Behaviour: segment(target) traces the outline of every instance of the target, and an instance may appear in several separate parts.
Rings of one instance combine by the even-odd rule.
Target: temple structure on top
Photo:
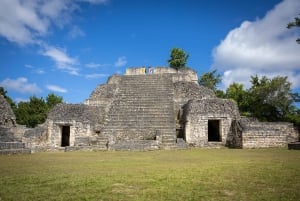
[[[24,133],[22,140],[26,147],[36,151],[64,149],[68,151],[85,149],[92,150],[145,150],[168,149],[182,149],[190,147],[220,147],[224,146],[242,148],[275,147],[286,146],[288,142],[298,140],[298,134],[291,123],[269,123],[255,121],[241,117],[236,103],[231,100],[217,98],[213,91],[198,84],[198,80],[196,72],[190,69],[177,70],[165,67],[154,67],[150,68],[140,67],[138,68],[127,68],[125,75],[114,75],[107,79],[107,83],[97,86],[83,104],[60,104],[51,110],[45,123],[34,129],[28,130]]]

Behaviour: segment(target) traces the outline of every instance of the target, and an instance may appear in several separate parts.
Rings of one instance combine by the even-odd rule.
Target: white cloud
[[[31,72],[37,74],[43,74],[46,72],[41,68],[37,68],[32,65],[28,64],[25,64],[24,66],[29,69],[31,69]]]
[[[45,1],[46,0],[36,1],[10,0],[0,0],[0,34],[8,40],[16,43],[20,45],[24,45],[32,43],[39,43],[40,38],[47,34],[52,24],[61,26],[69,19],[74,7],[72,2],[68,0],[63,1],[59,0]]]
[[[252,22],[248,21],[243,22],[240,27],[231,30],[223,41],[214,49],[213,54],[214,62],[212,67],[224,72],[223,85],[226,87],[233,82],[243,83],[249,86],[250,75],[265,75],[271,77],[279,75],[284,76],[289,76],[289,80],[292,81],[295,88],[300,86],[300,81],[296,81],[300,76],[300,46],[295,41],[298,36],[296,35],[297,29],[293,30],[286,29],[287,22],[293,21],[294,17],[298,16],[300,8],[300,0],[286,0],[277,5],[262,18]]]
[[[77,1],[85,2],[93,4],[105,4],[110,0],[79,0]]]
[[[75,11],[80,9],[80,0],[27,0],[29,1],[21,0],[0,0],[0,36],[12,42],[22,46],[33,44],[42,49],[42,55],[49,57],[56,63],[57,68],[70,74],[75,75],[79,75],[79,69],[73,66],[78,63],[76,59],[68,55],[65,50],[54,47],[47,43],[45,39],[51,32],[54,26],[64,28],[66,24],[70,24]],[[66,26],[71,28],[68,35],[72,38],[80,37],[85,35],[84,31],[74,24],[73,26]],[[107,0],[85,0],[85,2],[92,4],[104,4],[108,2]],[[40,74],[44,73],[43,69],[39,69],[34,72]],[[31,68],[29,64],[26,68]]]
[[[70,74],[75,75],[79,75],[78,70],[79,72],[79,69],[73,66],[79,63],[78,62],[76,58],[73,58],[68,55],[65,49],[49,46],[48,48],[47,46],[44,52],[42,52],[42,55],[50,57],[56,64],[57,68]]]
[[[91,68],[97,68],[101,66],[101,64],[97,64],[97,63],[92,62],[84,65],[86,66],[84,67]]]
[[[85,33],[77,26],[73,26],[69,33],[69,37],[73,39],[80,37],[86,36],[85,35]]]
[[[121,58],[120,56],[114,64],[115,67],[121,67],[126,65],[127,64],[127,60],[125,56],[121,56]]]
[[[93,68],[106,67],[113,66],[110,64],[100,64],[92,62],[90,63],[85,64],[85,67],[89,68]]]
[[[63,93],[66,93],[67,91],[67,90],[59,86],[53,85],[46,85],[46,88],[50,90],[51,91]]]
[[[35,44],[43,43],[43,38],[48,35],[52,26],[57,26],[62,28],[67,24],[71,22],[74,11],[79,10],[79,2],[82,1],[92,4],[106,4],[109,0],[76,0],[78,1],[70,0],[27,0],[29,1],[21,0],[0,0],[0,35],[8,40],[8,41],[16,43],[20,45]],[[71,32],[70,31],[71,36],[75,37],[84,35],[84,33],[78,26],[73,26]]]
[[[42,92],[42,90],[34,83],[29,83],[27,78],[23,77],[18,77],[20,78],[14,79],[16,80],[7,78],[1,82],[0,81],[0,85],[4,87],[7,90],[11,90],[23,93],[34,94],[36,94]]]
[[[87,74],[85,77],[88,79],[94,79],[106,77],[110,76],[107,74],[100,74],[94,73],[96,74]]]
[[[45,74],[45,71],[43,69],[39,68],[34,70],[31,72],[38,74]]]
[[[0,34],[8,40],[23,45],[27,43],[32,43],[36,35],[42,35],[46,33],[48,26],[48,22],[45,20],[39,17],[32,2],[31,3],[17,0],[2,0],[0,3]]]

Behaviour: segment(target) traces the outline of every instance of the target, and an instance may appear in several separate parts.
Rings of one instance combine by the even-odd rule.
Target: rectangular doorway
[[[208,120],[208,141],[221,142],[220,125],[220,120]]]
[[[61,132],[62,130],[61,141],[61,147],[70,146],[70,126],[62,126]]]

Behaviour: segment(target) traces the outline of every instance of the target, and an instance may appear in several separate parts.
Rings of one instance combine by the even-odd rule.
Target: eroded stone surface
[[[45,123],[33,129],[27,129],[22,139],[23,143],[34,151],[64,150],[69,151],[86,150],[84,151],[99,150],[145,150],[168,149],[182,149],[188,146],[203,147],[220,147],[225,146],[239,148],[277,147],[286,146],[288,142],[297,140],[299,135],[290,123],[269,123],[254,121],[250,119],[241,118],[236,103],[230,100],[217,98],[213,91],[198,84],[196,71],[188,69],[177,71],[173,69],[164,67],[138,68],[128,68],[124,76],[114,75],[109,78],[106,84],[99,84],[83,104],[59,104],[51,110]],[[9,119],[15,120],[8,109],[0,119],[3,125]],[[8,141],[9,135],[6,135]]]

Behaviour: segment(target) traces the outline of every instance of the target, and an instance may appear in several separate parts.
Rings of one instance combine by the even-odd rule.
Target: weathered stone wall
[[[55,106],[49,113],[47,119],[52,120],[56,122],[70,121],[83,122],[94,124],[101,123],[103,117],[104,109],[105,108],[94,106],[89,106],[82,104],[66,104],[62,103]]]
[[[19,129],[17,129],[16,118],[14,114],[12,109],[11,109],[10,105],[2,95],[0,93],[0,142],[9,142],[20,141],[21,139],[16,137],[15,134],[16,134],[15,131],[19,131]]]
[[[70,126],[70,133],[69,142],[70,146],[76,146],[76,139],[80,139],[82,137],[86,137],[93,136],[97,135],[97,129],[103,124],[104,112],[103,108],[94,106],[89,106],[81,104],[58,104],[49,112],[47,120],[44,124],[37,127],[33,129],[26,131],[22,140],[26,145],[26,146],[36,150],[45,148],[46,149],[53,149],[61,146],[62,142],[62,130],[63,126]]]
[[[192,82],[197,83],[198,81],[197,73],[193,70],[188,68],[181,69],[177,71],[176,69],[165,67],[151,67],[152,71],[150,74],[171,74],[173,82],[185,81],[186,82]],[[150,73],[148,72],[149,68],[147,67],[139,67],[135,68],[127,68],[126,71],[125,75],[146,75]]]
[[[48,141],[48,136],[46,124],[44,123],[45,124],[38,125],[38,126],[34,128],[26,129],[26,130],[23,137],[22,136],[22,141],[25,145],[25,147],[32,149],[33,152],[35,152],[35,150],[45,150],[50,147],[51,147],[51,144],[49,140]]]
[[[197,83],[181,81],[179,82],[175,82],[174,85],[174,101],[175,103],[180,105],[180,108],[190,100],[210,99],[215,98],[216,98],[216,96],[213,91],[205,87],[201,86],[200,87]]]
[[[290,142],[297,141],[299,135],[297,131],[294,127],[292,123],[282,122],[265,122],[251,121],[247,121],[243,120],[243,148],[253,148],[276,147],[281,147],[285,146]]]
[[[16,118],[9,104],[3,96],[3,95],[0,94],[0,126],[5,127],[12,127],[16,125]]]
[[[228,143],[227,141],[235,137],[232,132],[232,122],[240,118],[237,106],[233,101],[222,99],[206,99],[202,100],[190,100],[184,108],[185,128],[185,138],[187,143],[194,146],[201,147],[206,146],[210,146],[208,139],[208,120],[219,120],[219,124],[221,139],[219,143],[224,146]]]
[[[146,75],[147,69],[147,67],[137,67],[135,68],[127,68],[125,74],[126,75]]]
[[[91,136],[96,135],[91,124],[73,120],[65,120],[63,121],[49,121],[48,124],[48,138],[51,143],[52,146],[56,147],[60,147],[62,142],[62,127],[65,126],[70,126],[70,133],[69,144],[70,146],[74,146],[80,142],[76,142],[76,139],[79,139],[83,137],[87,137]]]
[[[216,98],[214,92],[198,84],[196,72],[190,69],[177,70],[164,67],[152,67],[152,73],[148,75],[146,67],[127,69],[125,76],[114,75],[109,78],[106,84],[100,85],[94,90],[84,104],[59,104],[50,111],[46,123],[33,129],[27,129],[22,140],[26,146],[32,148],[33,151],[45,150],[67,150],[71,151],[82,150],[152,150],[176,147],[186,147],[185,140],[188,145],[200,147],[206,146],[215,147],[223,146],[248,148],[285,146],[287,142],[297,140],[298,136],[293,129],[292,124],[286,123],[267,123],[241,120],[236,103],[230,100]],[[67,128],[69,137],[66,149],[62,146],[63,128]],[[10,122],[4,119],[15,119],[15,117],[3,116],[0,112],[0,117],[4,123]],[[217,137],[212,136],[217,126]],[[19,136],[23,136],[21,129],[13,133],[19,132]],[[10,127],[5,130],[11,132]]]

